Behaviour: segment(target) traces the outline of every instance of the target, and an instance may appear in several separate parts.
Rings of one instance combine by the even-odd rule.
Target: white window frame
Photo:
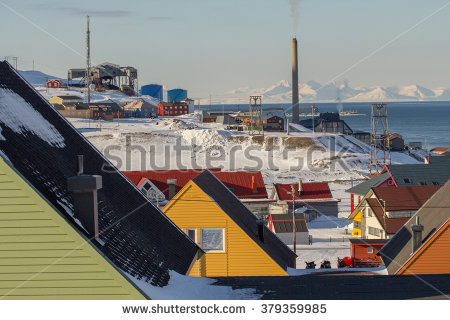
[[[204,252],[209,253],[224,253],[225,251],[226,246],[225,239],[225,228],[201,228],[200,231],[200,246]],[[222,250],[214,250],[204,249],[203,246],[203,238],[202,231],[204,230],[221,230],[222,232],[223,246]]]
[[[193,240],[197,245],[198,243],[198,238],[197,229],[195,228],[186,228],[186,234],[190,239],[189,235],[189,231],[194,231],[194,235],[195,239],[190,238],[192,239],[190,240]]]

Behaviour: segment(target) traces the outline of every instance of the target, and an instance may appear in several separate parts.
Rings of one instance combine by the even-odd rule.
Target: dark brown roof
[[[376,196],[381,202],[384,201],[386,211],[413,210],[417,210],[441,187],[437,185],[432,185],[430,186],[404,186],[394,187],[396,186],[376,187],[372,188]]]
[[[395,234],[404,224],[410,218],[389,218],[384,216],[384,211],[377,199],[373,198],[371,198],[365,199],[372,210],[375,214],[375,215],[387,234]]]

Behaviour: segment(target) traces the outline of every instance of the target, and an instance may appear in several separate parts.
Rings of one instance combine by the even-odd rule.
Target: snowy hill
[[[52,79],[61,79],[61,78],[49,75],[44,73],[40,71],[31,71],[33,70],[26,71],[22,71],[18,70],[19,74],[23,77],[31,84],[35,86],[41,85],[45,85],[47,81],[47,80]]]

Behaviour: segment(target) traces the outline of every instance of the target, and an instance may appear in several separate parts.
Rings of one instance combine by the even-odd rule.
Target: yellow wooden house
[[[121,299],[147,299],[144,295],[117,269],[96,250],[86,239],[17,172],[13,169],[0,156],[0,299]]]
[[[189,275],[207,277],[248,276],[286,276],[288,267],[295,268],[296,255],[273,233],[225,186],[210,172],[206,170],[188,183],[176,194],[164,208],[163,212],[201,247],[205,253],[193,266]]]
[[[353,221],[353,228],[352,235],[361,235],[361,208],[357,208],[357,212],[356,212],[349,217],[349,220]]]

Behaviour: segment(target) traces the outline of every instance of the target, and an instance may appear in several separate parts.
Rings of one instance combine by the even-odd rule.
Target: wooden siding
[[[435,233],[405,264],[396,274],[404,275],[413,274],[450,274],[450,257],[449,253],[450,249],[450,220],[446,220],[448,221],[438,230]]]
[[[197,235],[197,242],[201,247],[201,240],[200,229],[205,228],[221,228],[225,229],[224,240],[225,238],[225,252],[207,252],[200,260],[200,266],[197,261],[193,266],[189,275],[194,276],[219,277],[226,276],[284,276],[288,274],[265,252],[209,197],[194,183],[191,181],[164,207],[163,212],[186,233],[186,229],[196,229]]]
[[[12,169],[0,157],[0,299],[146,299],[143,295],[88,243],[84,239],[79,233]]]
[[[359,228],[355,227],[355,222],[359,222],[360,226],[361,224],[361,211],[357,211],[359,212],[351,219],[349,219],[353,221],[353,228],[352,235],[361,235],[361,228]]]

